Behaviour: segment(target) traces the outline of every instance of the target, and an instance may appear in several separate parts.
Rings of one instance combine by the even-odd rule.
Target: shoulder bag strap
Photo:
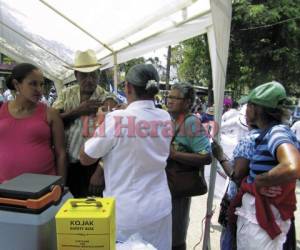
[[[173,137],[171,141],[171,143],[173,143],[181,128],[185,121],[188,117],[193,116],[193,114],[187,114],[184,118],[184,120],[180,123],[178,127],[175,131]]]

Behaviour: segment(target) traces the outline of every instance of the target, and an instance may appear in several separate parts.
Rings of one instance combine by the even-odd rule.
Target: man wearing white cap
[[[101,106],[106,94],[105,90],[98,85],[99,81],[99,69],[101,65],[98,63],[95,52],[92,50],[83,51],[76,52],[74,64],[70,67],[74,70],[75,77],[78,83],[63,90],[58,96],[57,100],[54,102],[53,107],[60,110],[62,119],[64,120],[67,146],[67,152],[70,164],[69,165],[67,179],[67,185],[74,197],[84,197],[88,195],[88,191],[90,184],[90,180],[98,164],[96,162],[93,167],[88,168],[81,165],[79,159],[79,150],[87,138],[83,132],[84,130],[84,120],[88,118],[91,126],[93,126],[93,122],[88,117],[94,117],[99,107]]]

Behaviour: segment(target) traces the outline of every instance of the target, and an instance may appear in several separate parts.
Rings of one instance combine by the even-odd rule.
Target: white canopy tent
[[[228,53],[231,17],[231,0],[225,0],[130,0],[87,0],[83,1],[53,0],[0,0],[0,51],[18,62],[31,62],[40,67],[48,78],[54,81],[58,92],[64,83],[72,80],[73,72],[65,67],[71,65],[77,50],[94,49],[97,53],[100,62],[104,69],[143,55],[149,51],[168,46],[198,35],[208,33],[208,38],[212,68],[214,95],[216,108],[216,119],[220,121],[223,99]],[[208,203],[208,214],[210,213],[214,190],[215,171],[212,170]],[[204,241],[205,247],[209,245],[209,221],[206,226],[206,233]]]

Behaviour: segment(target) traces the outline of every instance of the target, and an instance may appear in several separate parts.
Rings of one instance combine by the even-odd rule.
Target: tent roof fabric
[[[121,63],[142,55],[152,50],[177,43],[181,41],[206,32],[208,27],[212,24],[210,1],[206,0],[197,1],[193,0],[154,0],[150,1],[140,0],[112,0],[108,1],[90,0],[80,1],[54,0],[28,0],[24,1],[18,0],[0,0],[0,26],[1,52],[15,59],[19,62],[24,61],[35,63],[43,69],[47,77],[55,81],[68,81],[73,72],[63,67],[73,63],[73,59],[76,51],[81,50],[92,49],[96,51],[99,61],[109,67],[113,66],[113,54],[117,53],[117,62]]]

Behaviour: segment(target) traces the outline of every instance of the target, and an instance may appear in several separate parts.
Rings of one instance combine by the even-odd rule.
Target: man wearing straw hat
[[[82,51],[84,52],[79,51],[76,53],[74,63],[71,67],[74,71],[75,77],[78,83],[63,90],[59,95],[56,101],[54,102],[53,107],[60,110],[65,126],[65,131],[67,146],[67,152],[70,164],[69,165],[67,177],[67,185],[74,197],[86,197],[89,193],[89,188],[95,190],[95,186],[89,184],[94,173],[96,174],[97,163],[93,164],[95,166],[87,168],[81,165],[79,159],[79,151],[86,139],[87,135],[84,131],[86,129],[84,125],[87,125],[93,128],[94,122],[91,118],[95,116],[99,107],[101,106],[106,95],[106,92],[98,85],[99,81],[99,69],[101,65],[97,62],[96,53],[92,50]],[[99,183],[92,183],[98,185]],[[98,178],[92,178],[94,180]]]

